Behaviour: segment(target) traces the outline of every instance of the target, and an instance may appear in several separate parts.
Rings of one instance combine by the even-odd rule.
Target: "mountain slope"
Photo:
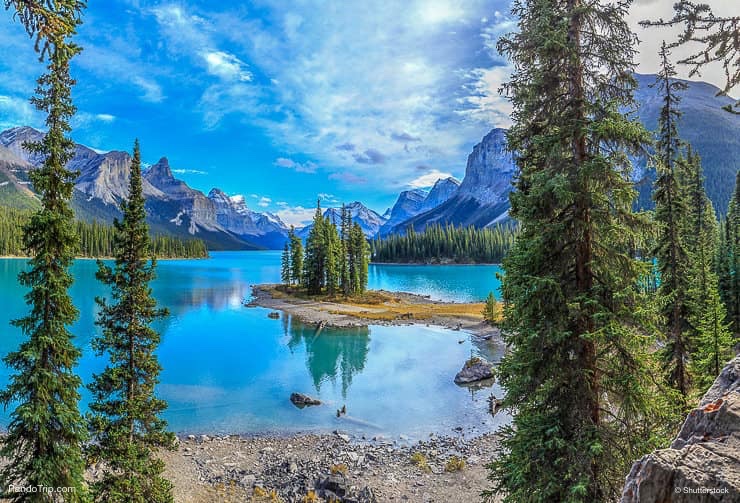
[[[392,232],[403,232],[411,225],[418,231],[433,223],[484,226],[507,221],[509,205],[508,195],[511,190],[511,182],[515,173],[515,166],[511,154],[506,151],[505,129],[494,129],[484,137],[469,156],[463,181],[454,196],[436,208],[413,217],[393,227]],[[705,185],[708,195],[719,215],[724,215],[733,189],[735,176],[740,164],[740,116],[722,110],[722,106],[735,102],[730,97],[716,95],[719,89],[707,83],[686,81],[688,88],[682,95],[681,109],[683,113],[679,126],[679,134],[701,155],[705,176]],[[650,130],[655,130],[662,100],[656,90],[650,86],[655,80],[655,75],[636,75],[638,86],[634,96],[639,105],[637,117]],[[634,181],[639,194],[637,205],[642,208],[652,208],[652,183],[655,177],[654,169],[645,168],[645,159],[637,159]]]
[[[218,208],[217,202],[173,176],[168,160],[164,157],[144,172],[142,181],[147,211],[147,219],[153,231],[185,237],[196,236],[204,240],[210,249],[249,249],[282,247],[287,235],[287,227],[275,216],[236,207]],[[79,172],[71,202],[77,218],[88,221],[96,220],[109,222],[120,217],[119,204],[127,196],[131,157],[125,152],[115,151],[100,153],[77,143],[74,156],[67,167]],[[19,127],[0,132],[0,183],[9,182],[0,186],[0,203],[15,206],[32,205],[35,195],[22,184],[27,182],[29,170],[43,162],[42,158],[27,151],[23,146],[25,142],[40,140],[44,134],[30,127]],[[24,202],[18,194],[31,199]],[[227,227],[221,224],[225,221],[231,222]],[[4,165],[2,159],[9,159]],[[13,187],[13,195],[8,194]]]
[[[492,222],[509,208],[508,195],[511,189],[511,182],[515,169],[511,153],[506,150],[505,130],[497,128],[488,133],[473,149],[467,160],[465,176],[459,187],[450,198],[437,207],[422,213],[396,226],[392,232],[404,232],[409,226],[420,232],[428,225],[437,223],[467,226],[484,227]]]
[[[371,238],[378,234],[378,232],[385,221],[383,217],[375,211],[368,208],[358,201],[345,205],[349,210],[353,222],[358,223],[362,229],[364,234],[367,238]],[[335,225],[339,226],[341,222],[341,208],[328,208],[323,213],[324,217],[329,218]],[[303,239],[307,237],[313,225],[310,224],[296,231],[297,236]]]

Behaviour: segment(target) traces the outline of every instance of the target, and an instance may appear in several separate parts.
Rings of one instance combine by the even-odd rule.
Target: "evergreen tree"
[[[324,230],[325,221],[321,211],[320,202],[319,198],[311,227],[306,242],[303,279],[307,292],[312,295],[320,294],[325,284],[326,250],[325,238],[326,234]]]
[[[351,292],[350,268],[351,254],[350,233],[352,221],[349,209],[343,204],[341,208],[340,219],[341,260],[340,267],[340,281],[342,292],[344,296],[349,296]]]
[[[3,360],[13,372],[0,397],[5,406],[15,403],[0,453],[8,462],[1,472],[3,496],[12,501],[87,501],[87,495],[81,446],[86,437],[85,424],[78,410],[80,378],[73,372],[81,352],[72,343],[72,335],[67,328],[76,320],[78,313],[67,292],[73,281],[69,271],[77,244],[70,201],[76,176],[65,167],[71,158],[74,145],[68,135],[70,128],[69,122],[75,111],[70,93],[74,82],[70,75],[70,61],[81,49],[69,41],[80,21],[81,2],[6,2],[5,7],[14,6],[29,35],[36,36],[36,44],[42,58],[48,57],[48,73],[39,78],[35,97],[30,101],[46,115],[47,133],[40,142],[23,145],[30,151],[44,158],[43,166],[30,172],[31,181],[41,200],[41,206],[24,228],[23,250],[30,256],[29,270],[19,275],[19,282],[30,289],[25,298],[30,307],[29,315],[12,322],[28,337],[17,351],[9,353]],[[10,485],[20,486],[67,487],[71,490],[61,496],[51,492],[8,493]]]
[[[489,292],[489,293],[486,299],[484,308],[482,312],[485,321],[492,324],[497,322],[498,316],[498,305],[494,296],[493,292]]]
[[[354,234],[353,245],[352,247],[355,253],[353,261],[356,263],[356,278],[353,282],[352,286],[352,290],[355,295],[363,294],[366,291],[368,282],[368,274],[370,255],[370,248],[361,227],[356,221],[352,227],[352,233]]]
[[[688,211],[685,188],[681,182],[687,177],[682,175],[679,167],[688,164],[687,160],[678,158],[683,144],[678,135],[677,123],[681,114],[678,108],[680,101],[679,92],[687,87],[685,83],[675,80],[675,71],[668,59],[669,53],[664,42],[660,51],[661,67],[655,84],[662,96],[663,102],[659,117],[658,139],[656,143],[657,178],[653,195],[655,202],[655,217],[659,231],[655,253],[660,277],[658,296],[662,314],[665,319],[666,342],[662,355],[669,383],[686,396],[690,387],[689,364],[690,345],[688,330],[689,302],[687,296],[690,280],[689,274],[690,262],[684,237],[689,227],[686,218]]]
[[[292,283],[302,284],[303,268],[303,246],[300,238],[296,235],[294,226],[291,226],[288,234],[288,238],[290,250],[290,271]]]
[[[512,8],[520,30],[499,41],[499,51],[514,62],[514,75],[504,88],[512,98],[514,124],[507,135],[508,147],[515,152],[518,174],[511,198],[511,214],[522,226],[514,246],[504,260],[503,290],[505,318],[504,340],[511,348],[498,367],[502,385],[507,391],[505,405],[516,411],[512,425],[503,429],[503,452],[491,466],[495,489],[503,492],[505,502],[603,502],[617,499],[630,463],[654,446],[656,416],[662,408],[653,406],[652,368],[645,334],[638,331],[643,301],[637,287],[642,265],[630,256],[640,218],[631,211],[635,193],[630,178],[631,167],[627,153],[638,151],[650,138],[642,126],[619,111],[633,105],[635,38],[625,20],[630,1],[616,3],[543,0],[515,0]]]
[[[734,334],[740,333],[740,171],[737,172],[735,188],[729,205],[727,214],[725,219],[721,246],[717,262],[720,279],[720,291],[722,300],[725,305],[729,321]]]
[[[149,284],[155,277],[155,260],[148,261],[152,253],[145,213],[138,140],[134,146],[131,170],[128,201],[121,204],[123,220],[115,223],[114,251],[115,265],[111,267],[98,261],[98,279],[112,288],[111,302],[101,298],[95,299],[101,310],[96,324],[102,327],[102,335],[95,337],[91,345],[99,355],[107,354],[110,362],[102,373],[94,376],[94,381],[89,387],[94,397],[90,405],[90,428],[96,441],[90,448],[91,458],[104,460],[106,468],[102,479],[95,483],[96,501],[134,503],[173,502],[170,482],[163,478],[164,463],[155,457],[154,448],[173,446],[174,436],[166,430],[166,423],[160,416],[167,404],[154,395],[161,367],[154,353],[160,342],[160,335],[150,326],[153,321],[168,314],[166,309],[157,308]]]
[[[291,276],[290,255],[290,251],[288,242],[286,242],[281,256],[281,280],[283,284],[287,285],[291,285]]]
[[[709,387],[719,374],[725,362],[733,356],[733,337],[729,329],[729,324],[725,322],[726,313],[716,288],[712,288],[707,291],[707,296],[703,304],[704,310],[698,314],[698,319],[696,323],[697,334],[696,341],[696,349],[693,356],[693,367],[699,386],[698,394],[703,394]]]
[[[325,247],[323,251],[325,259],[325,283],[328,296],[333,296],[339,292],[342,256],[342,249],[340,240],[336,225],[331,221],[329,217],[325,217],[323,226]]]

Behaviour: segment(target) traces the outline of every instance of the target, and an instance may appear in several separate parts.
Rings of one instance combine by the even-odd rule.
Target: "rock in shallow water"
[[[466,384],[494,378],[493,367],[489,362],[484,359],[479,357],[475,357],[467,361],[460,372],[459,371],[455,377],[454,382],[457,384]]]
[[[292,393],[290,396],[290,401],[296,406],[300,408],[307,407],[305,406],[321,405],[321,401],[304,394],[300,393]]]

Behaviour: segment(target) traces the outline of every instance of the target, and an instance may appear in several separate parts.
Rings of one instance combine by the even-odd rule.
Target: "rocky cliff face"
[[[418,189],[402,191],[391,209],[387,220],[379,230],[379,235],[382,237],[390,233],[396,226],[421,213],[427,194],[424,190]]]
[[[446,178],[437,180],[429,192],[421,205],[420,212],[429,211],[439,206],[451,198],[458,190],[461,184],[458,180],[453,177]]]
[[[697,503],[740,502],[740,355],[725,366],[720,375],[695,409],[688,415],[678,436],[669,448],[653,452],[635,463],[625,482],[621,503]]]

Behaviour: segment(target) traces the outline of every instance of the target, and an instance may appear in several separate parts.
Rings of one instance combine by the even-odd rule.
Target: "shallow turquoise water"
[[[169,308],[172,315],[157,325],[163,336],[158,355],[163,368],[158,393],[170,403],[165,416],[175,432],[240,433],[345,430],[359,434],[407,435],[415,439],[432,433],[452,433],[452,428],[460,426],[471,432],[489,431],[507,416],[492,417],[486,413],[486,399],[491,392],[499,396],[504,393],[496,386],[478,391],[457,387],[451,379],[470,354],[482,354],[496,361],[503,349],[472,339],[465,333],[429,327],[391,327],[373,326],[366,329],[325,329],[317,336],[314,329],[284,315],[278,320],[268,319],[266,309],[242,307],[250,292],[249,284],[279,281],[279,252],[219,252],[207,260],[161,261],[153,290],[160,304]],[[405,266],[372,266],[371,288],[401,289],[453,300],[479,298],[484,284],[479,281],[470,288],[464,287],[465,266],[410,266],[408,274],[403,273]],[[72,329],[83,352],[78,371],[85,383],[105,366],[105,359],[93,355],[89,343],[96,330],[94,297],[107,294],[104,287],[94,279],[96,263],[89,260],[78,260],[73,269],[76,280],[71,292],[81,317]],[[0,258],[0,356],[18,347],[22,334],[6,322],[27,312],[17,280],[17,273],[26,265],[24,260]],[[296,391],[319,397],[326,405],[298,410],[288,400],[289,394]],[[495,267],[475,266],[475,277],[492,277]],[[6,384],[10,370],[0,364],[0,385]],[[345,404],[348,416],[337,419],[335,411]],[[7,423],[7,411],[0,411],[0,424]],[[89,395],[83,390],[83,408]]]
[[[500,282],[496,275],[501,269],[496,265],[408,265],[372,264],[369,269],[369,288],[397,291],[404,291],[426,295],[436,300],[464,302],[475,302],[484,300],[491,291],[496,297],[500,297]]]

